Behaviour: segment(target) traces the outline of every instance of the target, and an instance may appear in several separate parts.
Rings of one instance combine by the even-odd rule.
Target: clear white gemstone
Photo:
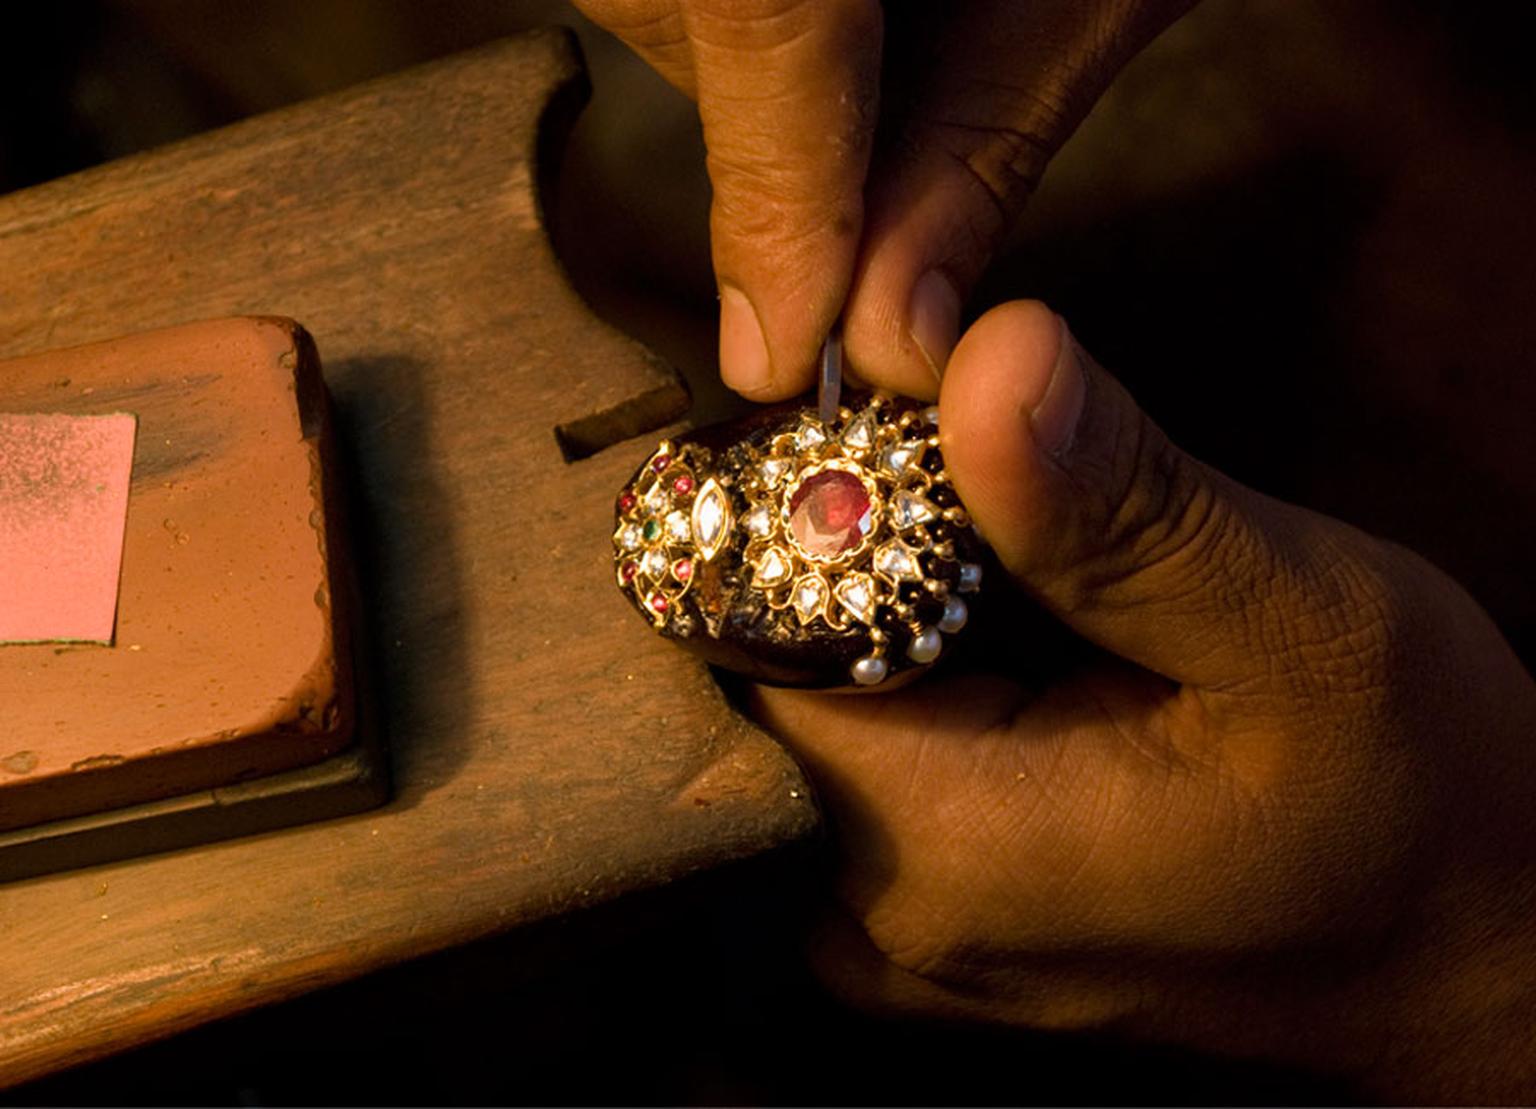
[[[942,649],[942,637],[937,628],[922,628],[914,637],[910,643],[907,651],[908,657],[918,664],[925,664],[931,662],[938,657]]]
[[[834,588],[834,595],[841,606],[862,623],[873,624],[878,601],[875,583],[867,574],[855,573],[841,578]]]
[[[958,587],[961,592],[976,592],[980,587],[982,576],[982,568],[979,564],[971,563],[962,563],[960,567]]]
[[[796,434],[796,446],[802,451],[812,449],[825,443],[828,438],[821,424],[807,419],[800,424]]]
[[[640,547],[642,540],[641,530],[638,525],[631,523],[624,526],[619,532],[618,541],[621,547],[627,551],[633,551]]]
[[[681,542],[687,542],[691,535],[690,521],[683,512],[675,510],[667,515],[664,522],[664,526],[667,533],[672,539]]]
[[[769,487],[775,487],[781,483],[792,469],[793,464],[791,460],[785,459],[770,458],[761,463],[759,470],[762,482]]]
[[[868,450],[873,444],[876,427],[873,413],[867,409],[854,418],[842,434],[842,442],[845,447],[857,452]]]
[[[921,524],[937,519],[939,514],[938,509],[923,497],[908,490],[898,490],[893,496],[891,502],[891,518],[897,530],[906,530]]]
[[[873,558],[873,566],[875,571],[895,583],[921,581],[923,576],[917,557],[917,552],[899,540],[893,539],[876,549]]]
[[[968,617],[968,610],[966,604],[961,598],[952,595],[945,600],[943,615],[938,623],[939,630],[948,634],[958,633],[966,624]]]
[[[884,657],[866,656],[853,663],[851,669],[851,674],[855,682],[860,685],[874,685],[883,681],[888,672],[888,665]]]
[[[700,557],[707,561],[717,554],[730,530],[731,518],[729,503],[725,494],[713,477],[704,483],[693,503],[691,517],[691,528],[694,543]]]
[[[648,578],[659,579],[667,573],[669,566],[668,560],[664,552],[658,548],[651,548],[641,558],[641,570]]]
[[[937,427],[939,423],[939,408],[936,406],[931,406],[923,410],[922,415],[924,422],[932,426]]]
[[[652,512],[657,512],[664,507],[667,501],[667,493],[663,483],[658,479],[653,482],[641,499],[643,505]]]
[[[793,606],[802,624],[809,623],[823,612],[829,596],[829,590],[825,581],[819,575],[807,575],[796,582],[793,589],[792,598]]]
[[[769,547],[757,560],[752,584],[756,587],[775,587],[787,581],[792,571],[792,565],[787,555],[779,547]]]
[[[918,462],[927,444],[920,441],[902,440],[885,449],[881,456],[881,467],[892,476],[900,477]]]
[[[744,518],[744,525],[749,534],[755,538],[766,538],[772,531],[773,519],[772,512],[769,506],[765,504],[759,504],[750,510]]]

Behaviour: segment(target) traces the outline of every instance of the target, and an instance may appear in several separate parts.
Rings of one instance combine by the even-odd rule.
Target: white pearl
[[[907,654],[910,659],[919,664],[927,664],[937,658],[943,647],[942,637],[936,628],[923,628],[912,640],[908,647]]]
[[[982,567],[975,563],[962,563],[960,567],[958,587],[962,592],[974,592],[979,589],[982,578]]]
[[[851,672],[855,682],[861,685],[876,685],[886,677],[888,670],[888,664],[883,657],[868,656],[859,659],[852,665]]]
[[[960,631],[966,624],[968,617],[968,610],[964,601],[956,596],[951,596],[946,599],[943,614],[938,624],[939,630],[949,634],[953,634]]]

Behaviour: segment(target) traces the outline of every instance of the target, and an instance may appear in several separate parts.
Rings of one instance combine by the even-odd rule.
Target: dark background
[[[1536,471],[1532,450],[1536,352],[1536,92],[1517,5],[1433,0],[1209,0],[1129,68],[1056,163],[972,309],[1019,295],[1044,296],[1184,446],[1249,483],[1412,545],[1457,575],[1490,610],[1528,660],[1536,643]],[[204,1029],[3,1095],[6,1103],[912,1103],[1285,1102],[1347,1098],[1348,1091],[1311,1077],[1092,1040],[874,1020],[842,1008],[812,983],[799,955],[823,876],[825,845],[817,844],[521,936],[477,945]],[[707,418],[733,408],[713,377],[713,293],[706,232],[707,185],[692,107],[609,39],[554,0],[289,0],[100,2],[44,5],[0,34],[0,191],[16,189],[548,21],[577,27],[593,74],[594,99],[574,130],[549,204],[558,254],[593,307],[683,369]]]

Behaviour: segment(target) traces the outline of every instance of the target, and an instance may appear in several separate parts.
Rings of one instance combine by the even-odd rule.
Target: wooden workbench
[[[652,635],[612,586],[608,538],[613,495],[645,447],[603,448],[683,415],[687,391],[643,349],[593,318],[565,284],[543,233],[537,194],[539,154],[583,100],[585,83],[568,37],[551,31],[520,38],[0,200],[0,358],[196,319],[239,314],[291,315],[314,332],[336,402],[355,497],[366,624],[398,794],[385,809],[347,819],[0,887],[0,1084],[9,1084],[464,941],[515,929],[803,838],[817,822],[798,768],[771,740],[730,710],[705,670]]]

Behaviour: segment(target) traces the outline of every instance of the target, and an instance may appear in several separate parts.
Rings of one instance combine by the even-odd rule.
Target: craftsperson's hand
[[[1259,495],[1181,453],[1141,412],[1122,386],[1074,347],[1057,318],[1037,303],[1011,303],[988,312],[957,345],[942,385],[941,432],[952,481],[1022,593],[1091,645],[1064,674],[1020,662],[1030,643],[997,648],[995,674],[945,674],[888,695],[831,695],[761,689],[759,715],[801,755],[820,791],[841,852],[839,897],[848,914],[821,951],[824,968],[870,1003],[1049,1028],[1110,1027],[1133,1036],[1323,1069],[1357,1079],[1370,1094],[1421,1102],[1532,1100],[1536,1086],[1536,687],[1486,614],[1454,582],[1413,554],[1333,520]]]
[[[776,400],[808,388],[818,347],[847,299],[845,349],[850,369],[868,382],[915,396],[932,396],[958,332],[961,304],[1050,159],[1129,58],[1196,0],[984,0],[963,4],[882,5],[876,0],[575,0],[581,11],[628,43],[668,80],[698,101],[714,194],[710,234],[721,301],[720,362],[725,382],[753,400]],[[870,165],[875,126],[883,113],[896,141]]]

